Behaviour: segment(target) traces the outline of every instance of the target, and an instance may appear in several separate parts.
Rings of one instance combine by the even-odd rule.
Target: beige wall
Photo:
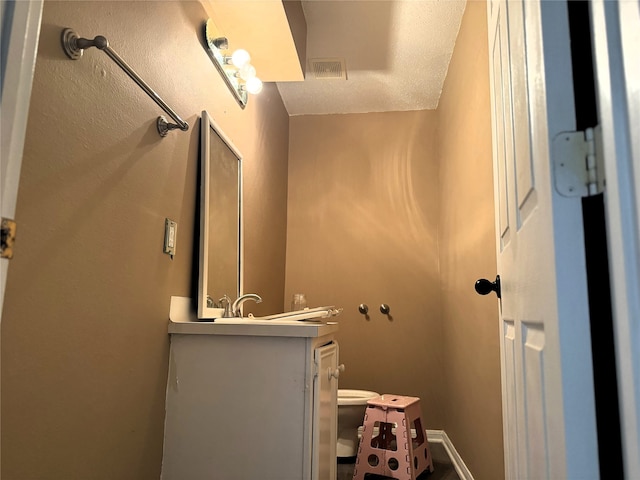
[[[340,379],[340,388],[354,388],[421,396],[428,429],[444,429],[477,480],[504,478],[500,384],[498,313],[496,297],[479,297],[472,288],[476,279],[496,277],[487,40],[485,2],[471,1],[467,7],[441,99],[437,111],[379,113],[291,117],[290,125],[289,186],[285,304],[294,292],[305,292],[311,305],[336,304],[346,309],[340,318],[340,357],[347,367]],[[381,302],[391,305],[392,322],[378,311]],[[370,321],[357,312],[360,302],[370,306]]]
[[[439,235],[442,297],[443,357],[447,403],[445,423],[447,433],[476,480],[504,478],[501,406],[498,305],[495,295],[484,297],[476,294],[473,285],[478,278],[494,279],[496,274],[492,177],[492,156],[486,14],[485,2],[471,1],[467,6],[438,108],[438,139],[440,158],[439,181],[441,190]]]
[[[440,192],[436,151],[436,111],[418,111],[340,115],[298,116],[290,119],[289,186],[285,302],[289,301],[293,292],[305,292],[310,306],[333,304],[345,308],[339,319],[340,360],[347,368],[340,378],[340,387],[372,390],[382,393],[399,393],[421,397],[427,428],[444,428],[442,384],[442,326],[439,295],[439,280],[437,236]],[[360,302],[369,305],[369,321],[357,311]],[[392,318],[388,318],[378,310],[381,303],[390,305]]]
[[[9,480],[40,479],[159,479],[161,465],[168,348],[167,327],[170,295],[192,296],[194,289],[194,225],[196,210],[200,112],[207,109],[244,154],[246,217],[246,290],[263,294],[262,312],[275,312],[283,308],[286,221],[288,118],[275,85],[270,85],[243,110],[235,103],[201,45],[200,31],[207,14],[198,2],[45,2],[17,208],[18,240],[8,277],[2,325],[2,478]],[[90,48],[78,62],[66,58],[59,43],[62,27],[72,27],[82,36],[105,35],[113,47],[192,128],[187,132],[174,131],[162,140],[155,131],[155,118],[163,113],[104,53]],[[162,252],[165,216],[178,221],[177,253],[173,260]]]

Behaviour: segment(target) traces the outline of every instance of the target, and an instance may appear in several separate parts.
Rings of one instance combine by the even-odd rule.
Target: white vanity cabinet
[[[294,322],[290,325],[216,324],[212,322],[170,324],[171,340],[169,374],[167,390],[162,480],[336,480],[336,469],[338,346],[334,337],[338,324]]]

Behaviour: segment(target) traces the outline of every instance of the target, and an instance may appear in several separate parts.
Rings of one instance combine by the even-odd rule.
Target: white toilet
[[[377,392],[358,390],[338,389],[338,427],[337,450],[337,457],[353,457],[357,455],[358,443],[358,428],[362,426],[364,418],[367,402],[370,399],[379,396]]]

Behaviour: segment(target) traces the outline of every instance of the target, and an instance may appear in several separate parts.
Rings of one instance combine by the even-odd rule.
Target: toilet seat
[[[351,405],[364,405],[372,398],[379,396],[379,393],[371,391],[361,390],[339,389],[338,392],[338,405],[348,406]]]

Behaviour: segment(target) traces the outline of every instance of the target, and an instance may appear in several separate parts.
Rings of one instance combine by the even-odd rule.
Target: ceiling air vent
[[[317,59],[309,59],[310,70],[312,73],[314,78],[318,80],[333,80],[338,79],[345,80],[347,79],[345,62],[344,59],[334,58],[321,58]]]

